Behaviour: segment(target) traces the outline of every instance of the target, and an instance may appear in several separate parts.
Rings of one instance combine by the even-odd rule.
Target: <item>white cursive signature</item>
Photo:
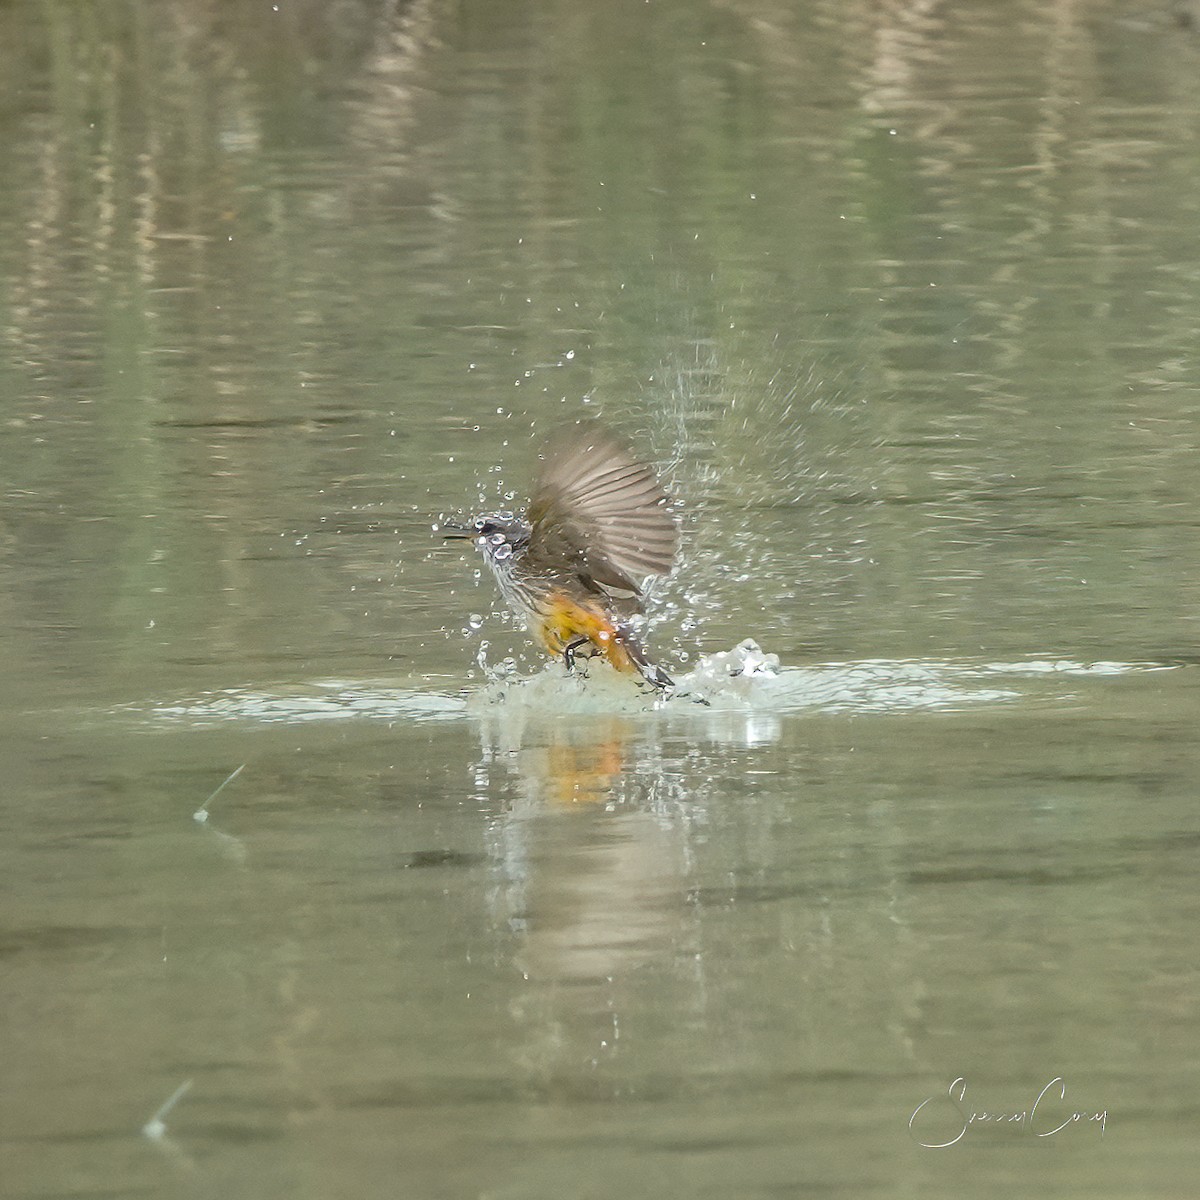
[[[946,1148],[959,1143],[973,1126],[1006,1125],[1022,1128],[1039,1137],[1050,1137],[1075,1124],[1097,1123],[1103,1138],[1107,1121],[1107,1109],[1091,1112],[1077,1110],[1067,1111],[1055,1103],[1052,1093],[1057,1090],[1057,1101],[1065,1101],[1066,1085],[1063,1077],[1057,1076],[1044,1086],[1030,1108],[1010,1111],[976,1110],[965,1108],[966,1077],[955,1078],[947,1090],[948,1102],[929,1108],[939,1097],[929,1096],[919,1104],[909,1119],[909,1134],[924,1148]],[[921,1140],[930,1133],[917,1133],[918,1117],[922,1126],[937,1128],[940,1123],[946,1133],[956,1131],[948,1140],[934,1141]],[[952,1124],[946,1125],[946,1107],[953,1109]],[[938,1112],[944,1114],[939,1121]]]

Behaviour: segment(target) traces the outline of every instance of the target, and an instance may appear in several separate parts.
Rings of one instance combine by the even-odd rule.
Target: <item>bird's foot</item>
[[[568,643],[563,650],[563,662],[568,673],[574,673],[577,661],[577,651],[582,647],[588,644],[590,639],[586,637],[580,637]],[[582,676],[586,677],[586,671],[581,671]]]

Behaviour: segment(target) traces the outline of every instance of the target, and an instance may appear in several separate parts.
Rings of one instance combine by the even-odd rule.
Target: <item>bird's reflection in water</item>
[[[529,803],[553,809],[573,805],[606,805],[614,800],[624,768],[628,729],[621,727],[629,723],[613,718],[605,718],[600,727],[578,731],[576,738],[566,737],[516,750],[517,768]]]
[[[690,831],[699,809],[662,753],[662,728],[628,716],[607,716],[485,721],[483,736],[487,768],[511,771],[513,802],[492,828],[497,885],[493,896],[497,928],[511,930],[513,963],[523,980],[512,1003],[512,1016],[526,1030],[519,1042],[520,1066],[536,1080],[559,1087],[601,1087],[605,1066],[618,1055],[622,1011],[640,988],[670,989],[692,971],[696,960],[694,915],[686,900]]]

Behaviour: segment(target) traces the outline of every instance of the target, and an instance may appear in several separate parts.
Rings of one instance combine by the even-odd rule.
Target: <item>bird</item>
[[[648,658],[633,625],[643,610],[649,580],[670,573],[678,549],[679,531],[670,500],[651,468],[624,438],[591,420],[560,429],[545,445],[528,507],[522,512],[503,511],[474,517],[469,523],[441,522],[444,538],[472,540],[495,575],[504,598],[546,652],[574,670],[577,656],[600,656],[621,673],[636,674],[658,692],[675,686],[668,673]]]

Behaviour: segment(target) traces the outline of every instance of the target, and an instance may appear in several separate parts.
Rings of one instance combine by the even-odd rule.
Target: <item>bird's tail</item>
[[[613,640],[609,645],[607,656],[610,662],[619,670],[638,673],[656,689],[666,689],[674,686],[673,680],[661,667],[651,661],[633,632],[627,625],[617,625]]]

